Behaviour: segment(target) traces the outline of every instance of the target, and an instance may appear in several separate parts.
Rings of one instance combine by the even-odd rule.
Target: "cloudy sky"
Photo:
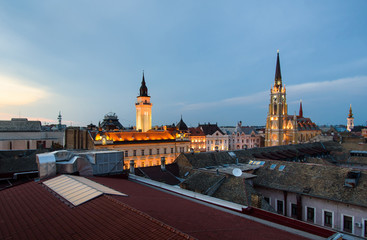
[[[25,1],[0,1],[0,120],[21,116],[49,123],[55,122],[60,110],[65,123],[82,126],[100,121],[107,112],[115,112],[124,126],[135,126],[135,103],[144,70],[149,93],[153,107],[153,125],[177,123],[181,115],[188,125],[195,126],[199,123],[216,122],[220,125],[234,125],[241,120],[246,125],[265,125],[269,99],[269,92],[274,79],[277,48],[279,49],[283,82],[286,86],[290,115],[297,111],[302,98],[304,115],[310,117],[318,124],[345,124],[350,104],[352,104],[356,124],[366,124],[367,74],[367,1],[241,1],[154,0],[108,1],[55,1],[51,0]]]

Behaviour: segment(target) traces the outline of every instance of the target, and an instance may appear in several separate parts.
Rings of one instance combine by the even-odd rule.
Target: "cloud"
[[[31,84],[16,78],[12,77],[4,76],[0,76],[0,107],[9,106],[13,106],[26,105],[40,100],[47,97],[49,95],[47,91],[37,86],[31,86]]]
[[[326,94],[331,98],[335,97],[339,97],[342,92],[344,95],[348,93],[348,89],[350,94],[365,94],[367,90],[367,76],[358,76],[356,77],[344,78],[330,81],[314,82],[306,83],[295,85],[286,86],[287,92],[288,100],[295,101],[295,99],[305,98],[310,95],[314,96],[318,94],[320,98],[324,98]],[[218,101],[212,102],[206,102],[187,104],[183,107],[183,110],[196,110],[220,107],[240,105],[257,105],[260,107],[268,102],[269,98],[269,91],[262,91],[250,95],[231,98],[223,99]]]

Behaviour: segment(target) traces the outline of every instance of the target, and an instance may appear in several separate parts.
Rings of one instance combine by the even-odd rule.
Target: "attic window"
[[[285,165],[283,165],[279,166],[279,169],[277,170],[282,171],[285,169]]]
[[[270,170],[274,170],[277,165],[278,164],[273,164],[270,166]]]

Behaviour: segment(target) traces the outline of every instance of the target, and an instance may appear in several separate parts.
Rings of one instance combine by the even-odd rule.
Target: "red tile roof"
[[[130,181],[122,179],[115,179],[104,177],[96,177],[91,179],[119,191],[126,193],[130,197],[125,197],[111,196],[114,198],[146,213],[155,218],[188,234],[199,239],[292,239],[307,239],[307,238],[297,235],[259,223],[231,213],[216,209],[194,201],[168,193]]]
[[[58,199],[39,184],[34,182],[31,182],[1,191],[0,192],[0,239],[169,239],[190,239],[190,236],[164,223],[109,196],[105,195],[92,200],[72,209]]]

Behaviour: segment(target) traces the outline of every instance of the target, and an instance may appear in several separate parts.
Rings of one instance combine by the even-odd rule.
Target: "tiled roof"
[[[54,196],[39,184],[34,182],[31,182],[1,191],[0,192],[0,239],[190,239],[190,236],[164,223],[109,196],[102,196],[88,202],[78,207],[72,208],[62,202]]]
[[[200,127],[195,127],[197,128],[189,128],[190,136],[205,136],[205,134]]]
[[[344,182],[350,169],[327,165],[309,164],[293,162],[275,161],[268,161],[260,168],[253,173],[258,176],[254,181],[255,186],[260,186],[309,195],[335,201],[340,201],[345,203],[363,206],[367,206],[367,190],[367,172],[363,171],[356,187],[354,188],[344,187]],[[276,168],[272,170],[268,167],[273,164],[277,164]],[[280,165],[284,165],[285,167],[283,171],[279,171],[278,169]],[[310,189],[310,191],[306,193],[304,191],[305,188]]]
[[[29,121],[25,118],[14,118],[9,121],[4,120],[0,121],[0,132],[40,132],[41,130],[41,122],[39,121]]]
[[[221,133],[222,134],[224,134],[221,129],[216,125],[218,124],[213,124],[207,123],[209,124],[204,124],[200,125],[199,123],[199,127],[201,128],[205,135],[211,135],[215,133],[217,131]]]
[[[166,167],[166,171],[162,171],[161,166],[155,166],[140,168],[135,169],[135,174],[140,176],[147,177],[150,179],[161,182],[171,185],[176,185],[180,183],[180,179],[179,181],[177,177],[179,175],[178,171],[179,171],[177,163],[172,163],[174,164],[167,164]]]

